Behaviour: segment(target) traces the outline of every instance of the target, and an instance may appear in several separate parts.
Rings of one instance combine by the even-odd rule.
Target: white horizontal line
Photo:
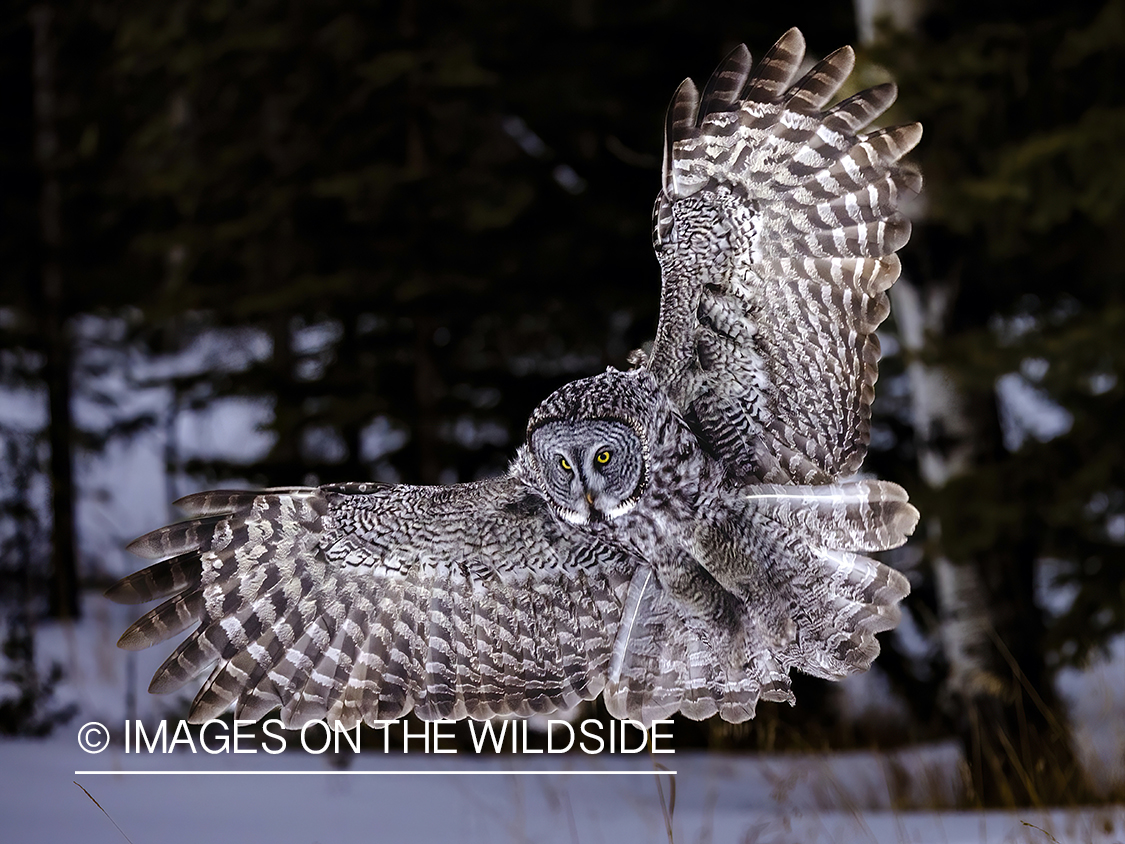
[[[553,771],[531,770],[499,771],[439,771],[427,770],[415,771],[407,770],[385,771],[324,771],[302,770],[258,771],[175,771],[153,770],[84,770],[74,772],[76,776],[85,775],[143,775],[150,776],[173,775],[214,775],[223,776],[254,775],[277,776],[281,775],[376,776],[383,775],[406,776],[412,775],[461,776],[518,775],[522,776],[591,775],[668,775],[675,776],[679,772],[667,770],[641,771],[631,770],[619,771]]]

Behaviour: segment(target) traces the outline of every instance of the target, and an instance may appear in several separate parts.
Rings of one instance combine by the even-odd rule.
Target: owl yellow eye
[[[611,453],[607,448],[596,455],[596,459],[598,463],[603,465],[608,463],[611,457]]]
[[[570,464],[565,457],[560,457],[560,465],[565,471],[569,472],[572,468]]]

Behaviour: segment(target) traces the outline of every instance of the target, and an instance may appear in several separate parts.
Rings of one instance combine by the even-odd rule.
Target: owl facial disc
[[[575,525],[618,518],[634,507],[643,489],[644,457],[640,441],[634,429],[626,423],[612,420],[593,419],[572,421],[562,420],[546,422],[531,432],[530,444],[541,471],[548,495],[560,518]]]

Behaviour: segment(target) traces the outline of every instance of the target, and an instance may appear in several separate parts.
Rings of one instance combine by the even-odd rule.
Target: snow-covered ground
[[[396,840],[620,842],[668,840],[658,783],[670,800],[671,776],[653,772],[653,759],[676,772],[673,832],[678,842],[1025,842],[1069,844],[1125,844],[1125,806],[1071,812],[967,813],[931,810],[955,802],[961,760],[953,746],[924,747],[894,754],[851,753],[814,756],[733,756],[690,752],[658,757],[568,754],[563,756],[387,755],[365,751],[342,770],[329,757],[302,753],[126,755],[120,743],[95,756],[83,753],[77,743],[81,725],[101,720],[117,735],[126,718],[152,722],[184,712],[185,697],[156,698],[145,692],[149,679],[172,645],[130,655],[112,645],[138,614],[138,608],[116,606],[92,593],[84,598],[85,617],[79,626],[43,625],[37,632],[37,656],[43,667],[57,661],[67,673],[57,703],[76,703],[80,714],[45,741],[0,741],[0,842],[111,841],[158,842],[233,840],[284,842]],[[138,564],[122,550],[127,540],[167,520],[169,495],[193,491],[185,477],[164,478],[165,436],[177,439],[181,457],[219,454],[224,443],[239,443],[239,456],[250,459],[269,445],[260,428],[270,409],[221,404],[202,412],[181,411],[174,420],[80,462],[78,511],[84,570],[117,577]],[[1089,775],[1106,791],[1125,782],[1125,637],[1111,643],[1110,656],[1081,671],[1061,671],[1058,685],[1072,716],[1077,750]],[[842,705],[856,717],[885,708],[888,695],[875,674],[840,683]],[[1,414],[5,422],[37,429],[42,396],[6,395]],[[152,402],[157,416],[168,413],[168,395],[125,381],[98,385],[104,394]],[[251,342],[232,342],[212,350],[206,344],[168,365],[196,366],[210,354],[229,355],[232,347],[265,354]],[[90,431],[107,427],[92,405],[75,408],[81,424]],[[133,404],[109,402],[120,413],[137,411]],[[166,773],[126,775],[125,770],[158,770]],[[375,426],[374,440],[393,436]],[[99,801],[104,814],[74,782]],[[105,769],[116,774],[76,774]],[[638,773],[607,776],[608,770]]]
[[[114,604],[95,593],[87,593],[83,602],[87,614],[79,625],[45,624],[37,631],[38,661],[45,672],[54,661],[63,668],[67,679],[58,691],[58,704],[76,704],[81,708],[74,724],[94,719],[111,725],[138,718],[148,723],[184,712],[194,692],[193,687],[178,695],[154,696],[147,693],[149,680],[172,648],[171,644],[138,652],[124,652],[112,646],[120,635],[145,609]],[[1084,669],[1065,669],[1059,673],[1058,688],[1068,707],[1076,751],[1091,784],[1101,793],[1119,792],[1125,783],[1125,637],[1118,637],[1111,641],[1108,654],[1097,659]],[[852,677],[836,685],[841,694],[840,706],[854,719],[897,717],[887,701],[894,699],[878,672]]]
[[[130,655],[111,646],[138,610],[87,595],[87,616],[78,626],[46,625],[38,630],[39,660],[60,662],[69,673],[57,703],[76,703],[81,712],[46,740],[0,740],[0,840],[26,842],[99,841],[167,842],[225,841],[318,842],[359,840],[466,841],[660,842],[667,839],[660,787],[667,802],[674,782],[673,834],[677,842],[772,842],[776,844],[859,842],[1125,844],[1125,806],[1076,811],[966,812],[935,810],[956,803],[961,758],[954,745],[929,746],[888,753],[742,755],[690,752],[653,756],[647,754],[479,755],[469,752],[447,755],[379,751],[309,754],[291,740],[288,750],[275,756],[260,749],[255,753],[191,753],[183,744],[171,753],[127,753],[122,743],[125,718],[155,721],[183,710],[187,696],[155,697],[145,691],[149,678],[170,647]],[[1110,667],[1103,672],[1074,673],[1069,682],[1081,735],[1089,735],[1091,747],[1125,721],[1121,695]],[[81,728],[91,720],[106,723],[115,741],[102,753],[87,754],[78,747]],[[873,689],[857,685],[850,704],[861,708]],[[1097,758],[1107,757],[1103,746],[1091,750]],[[655,773],[654,762],[676,773]]]
[[[279,755],[189,754],[127,756],[119,745],[95,756],[78,750],[77,727],[67,727],[46,741],[19,740],[0,743],[0,837],[12,842],[123,841],[197,844],[201,841],[332,842],[338,841],[581,842],[659,842],[668,838],[651,758],[568,755],[562,757],[389,755],[364,751],[345,770],[297,749]],[[675,773],[674,840],[682,842],[772,842],[776,844],[867,842],[958,844],[1002,843],[1117,844],[1125,840],[1125,806],[1074,811],[966,812],[894,809],[888,773],[940,777],[951,750],[939,746],[892,756],[857,754],[740,757],[692,752],[659,757]],[[142,770],[196,773],[92,774],[88,770]],[[671,775],[659,774],[666,800],[671,798]],[[606,770],[633,771],[637,775],[604,775]]]

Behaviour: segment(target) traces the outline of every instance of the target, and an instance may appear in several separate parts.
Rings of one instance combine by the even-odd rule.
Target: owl
[[[876,634],[896,626],[909,585],[904,576],[864,554],[902,545],[919,518],[899,485],[855,476],[866,453],[879,350],[875,330],[888,314],[887,290],[896,279],[910,224],[895,211],[901,197],[920,190],[919,177],[897,163],[921,138],[918,124],[862,133],[894,100],[895,87],[881,84],[825,109],[854,66],[850,47],[832,53],[797,80],[805,41],[793,28],[754,67],[744,45],[731,52],[700,94],[689,79],[679,87],[669,108],[653,241],[663,275],[659,319],[652,350],[630,356],[633,366],[568,383],[537,407],[506,475],[478,482],[437,487],[361,483],[192,494],[177,503],[191,518],[141,537],[128,547],[154,563],[109,588],[109,598],[129,604],[165,599],[123,633],[120,647],[142,649],[191,630],[156,673],[149,691],[170,692],[210,669],[190,711],[198,723],[234,707],[238,718],[257,719],[276,709],[290,727],[325,718],[347,727],[415,714],[427,720],[549,713],[603,695],[610,714],[647,723],[674,714],[739,722],[753,717],[759,700],[792,702],[792,671],[835,680],[868,668],[880,650]]]

